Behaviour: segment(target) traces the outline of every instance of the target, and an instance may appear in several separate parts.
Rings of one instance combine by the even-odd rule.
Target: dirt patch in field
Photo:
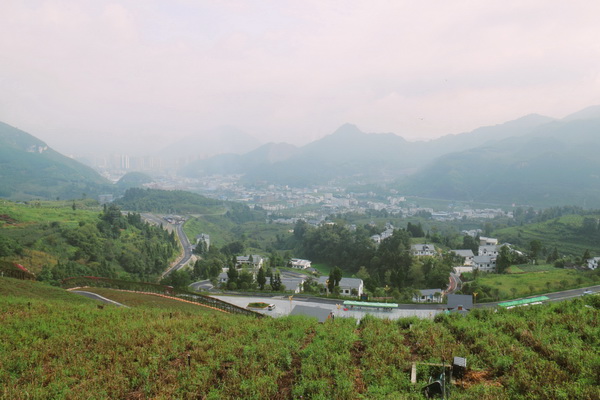
[[[481,371],[468,370],[462,379],[456,381],[456,384],[464,388],[469,388],[479,384],[483,384],[489,386],[502,387],[501,383],[495,379],[490,371],[485,370]]]
[[[408,331],[404,333],[403,342],[403,343],[405,347],[410,349],[410,362],[420,361],[419,351],[420,349],[420,345],[413,337],[412,332]]]
[[[136,391],[128,394],[126,398],[128,400],[141,400],[146,399],[146,398],[143,392],[141,391]]]
[[[292,359],[290,369],[280,376],[278,380],[278,385],[279,389],[275,400],[283,400],[292,399],[292,390],[297,376],[300,372],[301,368],[301,360],[298,352],[292,352]],[[298,350],[300,351],[307,347],[312,342],[316,332],[313,328],[307,334]]]
[[[365,348],[364,343],[360,340],[358,340],[353,343],[351,350],[351,352],[354,368],[354,386],[357,392],[360,394],[364,393],[366,390],[366,386],[363,379],[362,374],[361,363],[361,359],[364,353]],[[357,334],[360,335],[360,331],[357,331]]]
[[[0,220],[12,225],[16,224],[18,221],[6,214],[0,214]]]

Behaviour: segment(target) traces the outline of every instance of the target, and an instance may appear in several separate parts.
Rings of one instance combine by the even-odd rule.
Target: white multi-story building
[[[311,267],[311,261],[309,260],[294,258],[293,257],[290,261],[290,266],[293,268],[302,269],[306,269]]]
[[[496,256],[490,255],[480,255],[474,257],[473,264],[473,268],[481,271],[488,272],[492,272],[496,270]]]
[[[464,260],[463,265],[468,266],[472,266],[473,264],[474,256],[475,258],[473,251],[470,249],[461,249],[457,250],[451,250],[451,251],[459,256],[464,258]]]
[[[416,244],[411,246],[411,251],[412,255],[417,256],[433,256],[437,254],[435,247],[433,244]]]

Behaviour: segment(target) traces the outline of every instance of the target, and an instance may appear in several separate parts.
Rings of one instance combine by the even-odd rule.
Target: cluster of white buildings
[[[600,262],[600,257],[594,257],[592,258],[587,260],[587,265],[590,270],[594,270],[599,267],[598,266]]]
[[[394,227],[392,225],[388,224],[385,230],[379,234],[373,235],[371,236],[371,240],[377,244],[379,244],[384,240],[392,236],[394,231]]]
[[[496,238],[480,237],[480,241],[478,251],[478,255],[474,255],[473,251],[469,249],[452,250],[452,252],[464,258],[463,266],[455,268],[456,272],[462,273],[463,272],[470,272],[476,269],[485,272],[492,272],[496,270],[496,262],[500,247]]]

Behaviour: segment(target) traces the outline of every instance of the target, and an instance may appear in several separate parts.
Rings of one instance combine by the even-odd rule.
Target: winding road
[[[168,231],[175,231],[183,251],[178,258],[160,277],[162,279],[174,271],[176,271],[184,267],[192,259],[192,246],[187,236],[183,230],[183,221],[172,225],[159,216],[149,213],[140,214],[144,220],[152,224],[159,225],[163,224]]]

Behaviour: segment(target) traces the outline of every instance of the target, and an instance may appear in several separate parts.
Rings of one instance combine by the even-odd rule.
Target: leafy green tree
[[[407,231],[402,230],[396,230],[392,235],[381,242],[376,252],[377,260],[373,259],[370,271],[371,276],[377,274],[382,281],[386,275],[389,275],[389,283],[395,287],[400,289],[404,287],[411,286],[410,275],[410,268],[413,262],[413,258],[410,252],[410,238]]]
[[[559,258],[559,254],[556,245],[553,250],[548,256],[546,261],[548,262],[546,263],[552,263],[556,262]]]
[[[465,249],[471,249],[476,256],[478,254],[479,242],[477,239],[469,235],[465,235],[464,237],[463,235],[463,241],[462,248]]]
[[[425,235],[424,231],[420,222],[416,224],[412,224],[411,222],[408,222],[406,230],[407,230],[412,237],[424,237]]]
[[[188,270],[180,270],[172,272],[166,277],[161,280],[161,284],[176,287],[174,288],[186,289],[192,281],[190,274]]]
[[[237,285],[237,282],[239,278],[239,273],[237,268],[235,267],[230,267],[227,273],[228,279],[228,283],[231,282],[235,282]]]
[[[588,261],[591,257],[592,259],[589,249],[586,249],[583,255],[582,259],[582,263],[587,263],[587,259]]]
[[[270,284],[272,288],[273,291],[278,291],[282,290],[282,283],[281,278],[279,273],[277,272],[271,277]]]
[[[22,248],[20,244],[15,240],[6,236],[0,235],[0,257],[4,257],[13,255],[22,252]]]
[[[497,258],[496,262],[497,272],[499,273],[503,273],[511,266],[512,262],[512,253],[508,246],[504,245],[500,248]]]
[[[334,293],[335,284],[335,280],[333,278],[331,274],[330,274],[326,282],[326,287],[328,291],[328,293]]]
[[[303,239],[305,234],[309,228],[310,227],[303,219],[299,219],[296,223],[293,230],[293,234],[297,241],[298,239],[299,241]]]
[[[229,256],[238,255],[243,254],[245,247],[243,242],[238,240],[230,243],[226,245],[221,248],[221,252]]]
[[[335,266],[330,273],[330,278],[333,278],[334,282],[334,286],[339,286],[339,284],[342,278],[343,274],[342,270],[339,267]]]
[[[193,253],[198,255],[202,255],[206,254],[207,250],[206,246],[206,242],[203,240],[199,240],[193,250]]]
[[[257,282],[259,286],[260,290],[264,290],[264,289],[266,282],[266,274],[264,269],[261,265],[257,274]]]
[[[488,237],[492,234],[493,227],[491,223],[490,222],[486,222],[484,226],[484,234],[487,238]]]
[[[356,274],[356,277],[365,281],[369,279],[370,279],[370,275],[365,266],[361,266],[359,270]]]
[[[254,284],[254,279],[253,274],[247,271],[244,270],[240,272],[238,280],[239,284],[239,288],[245,290],[252,288],[253,288]]]
[[[543,246],[541,241],[536,239],[537,240],[532,240],[529,245],[530,254],[530,258],[534,264],[537,263],[537,259],[541,252]]]

